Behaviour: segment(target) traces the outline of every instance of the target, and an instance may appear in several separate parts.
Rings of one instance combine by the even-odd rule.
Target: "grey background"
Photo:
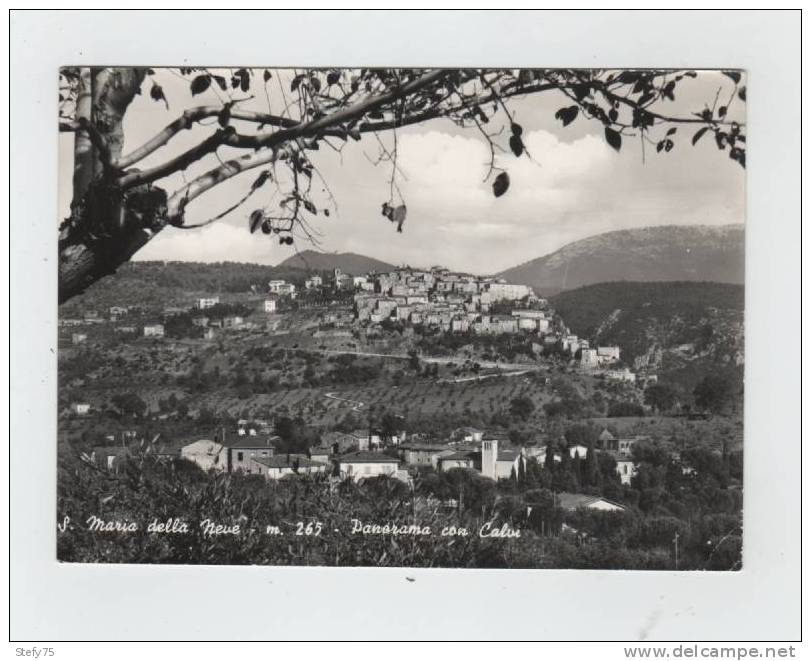
[[[200,12],[12,12],[11,53],[10,490],[11,638],[16,640],[147,639],[523,639],[786,640],[800,636],[800,337],[800,140],[799,12],[391,12],[305,11],[228,15]],[[744,571],[724,574],[578,571],[361,569],[59,565],[55,560],[57,132],[56,89],[58,65],[79,64],[132,64],[505,66],[720,67],[748,69],[748,136]]]

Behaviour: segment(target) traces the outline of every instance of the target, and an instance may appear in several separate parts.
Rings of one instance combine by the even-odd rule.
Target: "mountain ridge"
[[[550,295],[559,292],[602,282],[630,281],[643,282],[684,281],[710,281],[743,285],[744,279],[744,224],[716,225],[663,225],[612,231],[596,235],[567,244],[555,251],[502,271],[496,275],[511,282],[530,285],[539,293]]]
[[[337,267],[343,272],[352,275],[362,275],[372,271],[388,271],[393,270],[395,266],[381,260],[352,252],[332,253],[320,252],[313,250],[305,250],[287,258],[278,264],[277,268],[297,268],[314,271],[332,270]]]

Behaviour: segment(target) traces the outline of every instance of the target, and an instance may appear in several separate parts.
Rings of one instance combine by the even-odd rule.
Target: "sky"
[[[319,208],[335,202],[329,217],[319,214],[312,224],[318,233],[316,246],[299,236],[294,246],[284,246],[261,233],[249,234],[247,217],[253,209],[278,204],[263,191],[213,225],[194,230],[164,229],[133,258],[137,260],[232,261],[278,264],[298,250],[315,249],[324,252],[355,252],[392,263],[419,266],[437,264],[474,273],[494,273],[549,253],[570,242],[607,231],[645,226],[743,223],[745,218],[745,171],[716,147],[710,135],[693,146],[689,143],[696,127],[678,127],[675,148],[668,154],[656,152],[627,137],[619,154],[604,141],[602,124],[580,117],[564,129],[554,115],[557,109],[572,103],[554,91],[513,100],[510,107],[524,131],[523,137],[530,157],[498,153],[496,163],[508,171],[512,185],[504,196],[495,199],[487,175],[490,149],[481,135],[441,119],[397,131],[398,186],[409,212],[401,234],[381,214],[381,204],[389,200],[391,164],[376,162],[379,148],[373,136],[365,135],[361,142],[350,141],[340,153],[325,147],[308,153],[327,185],[318,184],[315,201]],[[192,99],[187,81],[171,70],[158,70],[153,77],[163,88],[169,106],[151,99],[148,92],[154,80],[149,78],[124,117],[125,153],[143,143],[189,107],[222,103],[224,95],[214,86]],[[667,102],[667,112],[685,116],[731,94],[732,82],[719,72],[705,71],[676,89],[676,102]],[[209,191],[187,207],[187,224],[210,218],[240,199],[257,176],[256,171],[243,174]],[[218,127],[213,119],[180,134],[137,166],[141,169],[155,165],[198,143]],[[257,76],[252,92],[256,97],[239,107],[259,111],[278,111],[288,71],[275,71],[264,92]],[[223,147],[217,153],[158,183],[170,192],[224,160],[243,152]],[[69,213],[72,166],[72,135],[60,134],[60,219]],[[743,121],[741,102],[729,115]],[[490,126],[498,126],[503,117],[492,120]]]

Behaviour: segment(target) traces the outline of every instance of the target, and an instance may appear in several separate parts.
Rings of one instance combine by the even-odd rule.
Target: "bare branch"
[[[386,104],[431,85],[448,74],[446,70],[433,70],[414,80],[390,91],[367,99],[345,109],[307,123],[298,124],[294,127],[281,130],[267,136],[242,136],[232,133],[228,137],[218,136],[219,144],[227,144],[235,146],[255,146],[264,148],[250,155],[231,160],[197,178],[172,195],[168,204],[168,215],[172,224],[183,223],[180,217],[188,203],[215,185],[248,169],[275,161],[278,157],[275,148],[286,142],[297,138],[314,136],[321,134],[327,129],[343,123],[352,121]],[[135,185],[151,180],[142,173],[138,173],[129,180],[129,185]],[[162,168],[160,172],[168,172],[168,168]],[[189,157],[188,153],[183,157]]]

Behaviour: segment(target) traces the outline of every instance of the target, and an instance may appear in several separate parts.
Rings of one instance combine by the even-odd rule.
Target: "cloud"
[[[252,262],[266,264],[274,264],[289,255],[290,249],[282,251],[282,247],[265,235],[251,235],[246,227],[220,222],[203,228],[192,230],[184,230],[168,227],[162,231],[136,255],[136,260],[197,261],[206,262],[231,261]]]
[[[313,158],[338,203],[338,214],[313,220],[324,250],[359,253],[398,264],[423,265],[441,263],[453,268],[484,273],[495,272],[552,251],[573,240],[615,229],[662,224],[724,223],[743,221],[743,176],[730,161],[718,164],[716,151],[680,144],[667,158],[648,153],[644,164],[639,146],[628,140],[619,154],[607,145],[601,134],[587,134],[568,141],[547,130],[524,131],[524,141],[531,157],[516,158],[510,153],[496,152],[495,165],[508,171],[512,185],[500,199],[492,196],[492,176],[485,182],[491,157],[489,147],[480,135],[454,135],[421,127],[398,135],[398,186],[409,212],[402,235],[380,214],[380,203],[389,200],[391,165],[385,162],[373,165],[378,146],[369,138],[338,153],[323,150]],[[137,255],[137,259],[230,260],[277,264],[295,251],[261,235],[249,235],[244,222],[249,209],[242,208],[216,224],[198,231],[165,230]],[[242,194],[232,182],[198,204],[196,213],[202,217]],[[313,247],[300,238],[297,249]],[[246,175],[242,187],[249,185],[253,177]],[[321,195],[326,205],[326,190]]]

